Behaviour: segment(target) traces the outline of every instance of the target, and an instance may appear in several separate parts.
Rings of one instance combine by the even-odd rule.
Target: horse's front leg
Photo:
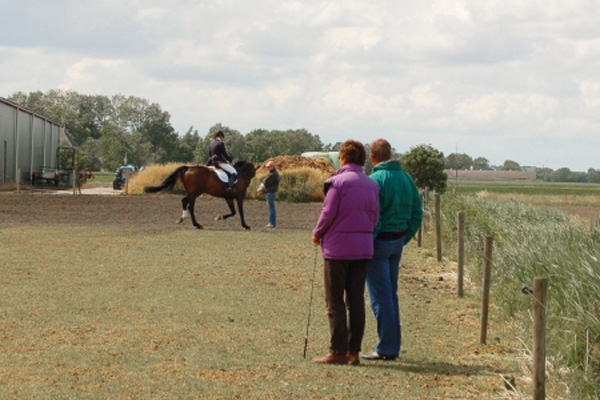
[[[244,196],[238,196],[237,199],[238,208],[240,215],[241,223],[244,229],[248,230],[252,229],[247,225],[245,221],[244,215],[243,204]]]
[[[188,210],[191,217],[192,222],[195,227],[199,229],[203,229],[203,226],[196,221],[194,210],[195,206],[195,202],[196,198],[189,199]]]
[[[216,218],[215,216],[215,220],[224,220],[230,217],[235,215],[236,213],[234,205],[233,200],[232,198],[225,198],[225,200],[229,207],[230,211],[230,213],[225,215],[218,215]]]

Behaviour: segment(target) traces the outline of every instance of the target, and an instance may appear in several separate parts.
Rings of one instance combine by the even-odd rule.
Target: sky
[[[0,97],[6,98],[15,93],[59,89],[87,95],[121,95],[145,98],[170,113],[172,127],[183,136],[191,126],[203,136],[218,122],[245,135],[256,129],[279,130],[302,129],[319,136],[324,144],[353,139],[366,143],[380,137],[386,138],[399,153],[427,143],[447,155],[454,153],[487,158],[491,165],[501,165],[508,159],[525,166],[582,171],[600,168],[600,4],[597,0],[333,0],[196,0],[190,1],[114,0],[0,0]]]

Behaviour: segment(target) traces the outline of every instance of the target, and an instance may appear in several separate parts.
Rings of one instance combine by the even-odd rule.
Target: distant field
[[[471,194],[485,191],[495,193],[510,193],[530,195],[600,195],[600,184],[582,183],[560,183],[536,181],[491,181],[469,180],[461,180],[457,181],[449,179],[448,184],[448,190],[453,190],[456,188],[456,194]]]
[[[94,172],[94,177],[87,182],[91,183],[110,183],[114,180],[115,174],[116,173],[102,172]]]

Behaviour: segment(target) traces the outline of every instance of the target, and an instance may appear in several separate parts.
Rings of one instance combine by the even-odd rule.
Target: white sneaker
[[[267,228],[274,228],[276,227],[271,224],[268,224],[264,227]]]

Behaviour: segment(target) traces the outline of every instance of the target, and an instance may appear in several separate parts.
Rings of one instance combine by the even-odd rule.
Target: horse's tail
[[[144,188],[144,192],[149,193],[155,193],[163,190],[168,188],[172,189],[177,182],[181,174],[187,170],[188,166],[184,165],[179,167],[166,178],[161,185],[155,186],[147,186]]]

